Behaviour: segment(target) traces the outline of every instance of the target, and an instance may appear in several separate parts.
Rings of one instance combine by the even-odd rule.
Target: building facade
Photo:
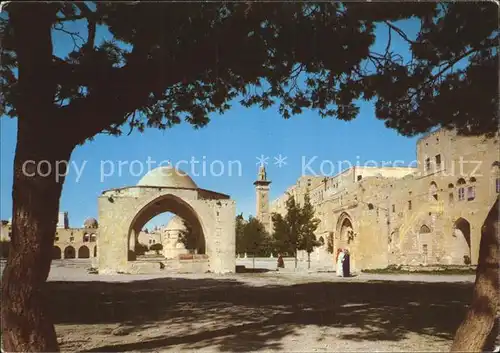
[[[71,228],[69,225],[69,217],[67,212],[60,212],[58,216],[58,222],[54,242],[52,257],[54,260],[65,259],[89,259],[97,257],[97,248],[98,224],[96,220],[92,218],[85,220],[82,228]],[[11,231],[11,220],[2,222],[1,227],[1,241],[7,242],[10,241]]]
[[[321,221],[316,233],[318,239],[324,243],[311,258],[321,262],[327,267],[333,266],[333,249],[346,248],[350,250],[353,270],[384,268],[390,265],[477,265],[482,225],[500,190],[500,172],[498,135],[492,138],[459,136],[453,131],[441,129],[420,139],[417,143],[417,165],[413,167],[352,167],[333,177],[315,176],[302,176],[295,185],[271,204],[270,211],[285,214],[285,201],[292,194],[300,204],[308,191],[317,216]]]

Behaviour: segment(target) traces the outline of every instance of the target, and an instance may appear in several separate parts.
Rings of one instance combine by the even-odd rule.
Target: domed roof
[[[185,228],[184,223],[182,218],[176,215],[168,222],[168,223],[165,228],[165,230],[185,230]]]
[[[84,227],[87,228],[98,228],[98,223],[96,219],[94,218],[87,218],[84,222]]]
[[[197,188],[197,186],[188,174],[182,171],[171,166],[167,166],[154,169],[150,171],[138,182],[137,186],[144,186],[167,187],[190,188]]]

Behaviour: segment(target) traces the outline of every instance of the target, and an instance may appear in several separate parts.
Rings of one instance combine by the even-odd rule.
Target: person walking
[[[277,263],[278,269],[280,268],[284,268],[285,266],[284,267],[284,262],[283,258],[281,254],[279,254],[278,257]]]
[[[339,248],[337,251],[336,271],[336,275],[339,277],[343,277],[343,265],[344,255],[345,255],[342,249]]]
[[[344,256],[342,266],[343,277],[349,277],[351,276],[350,271],[350,253],[348,249],[344,249]]]

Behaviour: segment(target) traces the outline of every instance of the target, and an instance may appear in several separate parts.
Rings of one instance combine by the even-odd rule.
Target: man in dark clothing
[[[278,257],[277,264],[278,268],[284,268],[285,266],[284,267],[284,262],[283,258],[281,254],[280,253]]]
[[[344,249],[345,253],[344,259],[342,264],[343,272],[343,277],[350,277],[350,254],[348,250],[346,248],[345,250]]]

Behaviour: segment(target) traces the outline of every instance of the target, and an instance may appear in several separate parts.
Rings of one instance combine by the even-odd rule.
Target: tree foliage
[[[272,215],[274,233],[273,234],[274,246],[277,251],[283,254],[297,255],[297,250],[304,250],[309,254],[313,251],[314,247],[321,245],[314,234],[321,220],[314,217],[314,208],[311,203],[308,191],[304,196],[304,203],[302,206],[296,202],[294,195],[289,195],[286,204],[286,213],[284,217],[276,213]]]
[[[313,207],[310,201],[310,197],[308,191],[304,196],[304,204],[301,208],[300,212],[301,218],[301,225],[299,235],[300,233],[298,244],[298,250],[304,250],[309,254],[313,251],[315,247],[322,245],[316,238],[315,232],[319,225],[321,221],[317,218],[315,218],[315,212]]]
[[[238,230],[236,241],[237,242],[236,246],[240,254],[241,253],[247,253],[255,257],[263,256],[267,256],[270,254],[271,248],[270,236],[266,231],[264,226],[257,218],[251,217],[246,222],[240,214],[237,218],[237,228],[240,223]]]
[[[246,223],[244,218],[242,214],[240,214],[236,216],[235,223],[235,230],[236,254],[244,254],[246,251],[246,247],[244,234],[244,230]]]
[[[152,244],[149,248],[149,250],[154,251],[155,251],[158,256],[161,250],[163,250],[163,245],[160,243],[154,243],[156,244]]]
[[[289,229],[286,222],[282,215],[278,213],[274,213],[272,216],[273,228],[273,247],[276,253],[286,256],[294,255],[294,247],[290,240],[289,233]]]
[[[334,116],[343,120],[352,120],[359,111],[357,99],[376,99],[376,116],[386,121],[386,125],[406,135],[421,133],[437,126],[456,127],[462,132],[479,133],[497,131],[496,102],[498,25],[495,3],[390,3],[381,8],[377,3],[210,3],[125,3],[105,2],[55,3],[39,5],[9,4],[6,8],[8,18],[2,18],[0,29],[3,37],[1,57],[1,95],[5,111],[12,116],[23,116],[22,97],[26,90],[43,88],[54,114],[47,119],[73,132],[74,142],[80,143],[100,132],[120,134],[125,123],[142,130],[146,127],[167,128],[184,120],[198,127],[208,124],[210,113],[227,111],[234,98],[245,106],[257,105],[265,109],[277,103],[280,114],[287,118],[306,109],[315,109],[321,117]],[[35,13],[36,25],[44,23],[56,31],[68,34],[75,40],[75,49],[62,59],[52,54],[52,45],[43,40],[37,47],[39,72],[33,72],[31,78],[41,81],[30,88],[16,77],[14,69],[28,61],[23,50],[27,46],[15,32],[15,27],[28,26],[29,16],[20,17],[16,23],[16,14],[24,9]],[[388,44],[384,53],[372,51],[376,28],[387,27],[389,39],[396,35],[408,41],[412,58],[407,61]],[[396,25],[397,20],[413,18],[421,28],[413,40]],[[113,39],[101,41],[96,35],[96,28],[106,27]],[[79,20],[82,30],[76,33],[67,30],[67,24]]]
[[[493,2],[469,3],[380,3],[240,2],[155,2],[74,2],[28,3],[17,1],[7,3],[0,19],[0,99],[3,113],[18,118],[18,139],[14,169],[12,242],[2,284],[2,311],[4,347],[7,351],[57,351],[57,338],[53,326],[45,313],[39,289],[48,276],[59,201],[63,180],[37,175],[29,179],[20,170],[25,160],[48,161],[53,171],[56,162],[69,160],[73,148],[100,133],[119,135],[127,128],[143,130],[147,127],[165,129],[184,120],[196,127],[206,126],[211,112],[224,113],[236,101],[244,106],[275,107],[285,119],[311,108],[320,116],[351,120],[358,114],[360,99],[374,100],[377,117],[402,134],[412,136],[440,126],[457,129],[464,134],[497,133],[498,32],[497,7]],[[75,49],[62,58],[54,54],[53,33],[68,34],[75,42]],[[417,36],[413,39],[398,27],[398,20],[413,19],[419,26]],[[391,46],[390,41],[397,35],[410,46],[410,58],[406,59]],[[381,50],[374,50],[375,30],[387,29],[389,43]],[[293,224],[290,231],[296,253],[298,231]],[[105,41],[97,33],[102,29],[109,32]],[[68,30],[71,22],[79,24],[76,30]]]
[[[187,251],[192,252],[196,251],[201,254],[203,252],[200,248],[200,235],[193,228],[190,223],[183,219],[182,220],[184,228],[180,230],[179,238],[178,241],[182,243]]]

